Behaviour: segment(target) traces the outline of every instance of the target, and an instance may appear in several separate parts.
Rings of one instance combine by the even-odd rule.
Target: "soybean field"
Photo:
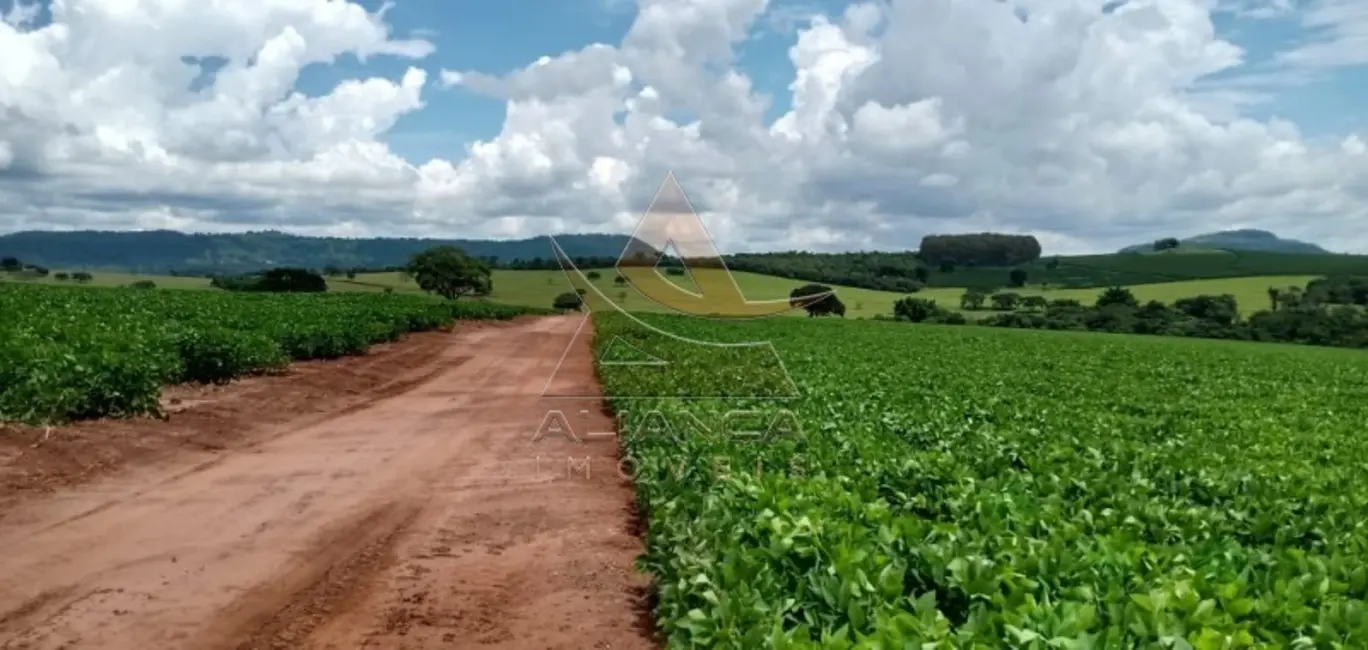
[[[362,353],[372,344],[397,340],[404,333],[433,329],[459,318],[506,318],[538,310],[479,302],[450,303],[414,296],[375,294],[238,294],[222,292],[178,292],[116,288],[66,287],[0,283],[0,421],[49,422],[104,416],[157,414],[163,385],[184,382],[220,382],[251,373],[277,369],[294,360],[334,358]]]
[[[600,316],[594,344],[601,349],[625,343],[669,365],[600,364],[606,392],[621,418],[625,452],[635,470],[637,498],[649,528],[643,565],[653,576],[660,598],[654,612],[670,647],[795,648],[1345,648],[1368,646],[1368,527],[1368,437],[1368,354],[1270,345],[1054,332],[997,331],[870,322],[798,322],[785,319],[729,324],[661,316],[642,317],[679,338],[655,335],[622,316]],[[784,364],[726,363],[732,352],[692,341],[771,341]],[[718,424],[737,409],[770,414],[742,435]],[[800,395],[783,401],[763,400],[756,390],[782,386],[775,372],[786,372]],[[690,393],[712,399],[676,399]]]

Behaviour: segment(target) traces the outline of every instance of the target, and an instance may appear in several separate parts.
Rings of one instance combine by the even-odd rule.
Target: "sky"
[[[1034,234],[1048,254],[1104,252],[1143,241],[1236,228],[1260,228],[1343,252],[1368,253],[1368,1],[1351,0],[397,0],[0,0],[0,231],[81,229],[228,232],[269,229],[311,235],[504,239],[577,232],[630,233],[671,171],[723,252],[913,250],[924,235],[986,231]]]

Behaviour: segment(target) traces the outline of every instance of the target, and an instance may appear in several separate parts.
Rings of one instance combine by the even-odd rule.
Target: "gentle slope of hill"
[[[1316,244],[1296,240],[1284,239],[1271,232],[1254,229],[1240,229],[1203,234],[1180,240],[1180,248],[1211,249],[1309,254],[1332,254]],[[1123,248],[1120,253],[1139,253],[1153,251],[1153,243],[1144,243]]]

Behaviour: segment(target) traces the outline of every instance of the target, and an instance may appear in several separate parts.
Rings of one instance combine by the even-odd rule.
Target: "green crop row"
[[[652,335],[620,315],[596,316],[596,346],[603,349],[622,339],[667,365],[600,365],[600,374],[618,416],[648,529],[643,567],[653,575],[658,593],[657,619],[672,647],[792,648],[1368,648],[1368,435],[1368,354],[1212,341],[781,319],[732,325],[667,316],[644,317],[682,339]],[[739,350],[687,341],[771,341],[781,363],[739,362]],[[791,378],[798,397],[780,400],[785,377]]]
[[[133,290],[0,284],[0,421],[45,422],[100,416],[157,413],[162,386],[186,381],[220,382],[249,373],[278,368],[292,360],[337,357],[361,353],[376,342],[393,341],[408,332],[433,329],[461,318],[509,318],[530,311],[522,308],[481,302],[445,302],[414,296],[375,294],[248,294]]]

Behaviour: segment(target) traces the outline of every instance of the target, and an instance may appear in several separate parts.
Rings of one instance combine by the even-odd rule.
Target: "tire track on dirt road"
[[[197,471],[157,466],[23,503],[0,529],[0,647],[32,650],[98,648],[105,650],[255,648],[656,648],[641,602],[646,580],[632,570],[641,542],[634,534],[631,486],[615,472],[617,444],[533,439],[547,408],[588,410],[595,426],[612,426],[596,399],[580,405],[549,404],[539,395],[581,322],[580,317],[552,317],[454,334],[441,353],[441,371],[403,391],[224,456]],[[557,376],[595,387],[587,327],[567,354]],[[559,459],[574,457],[589,473],[568,473]]]

